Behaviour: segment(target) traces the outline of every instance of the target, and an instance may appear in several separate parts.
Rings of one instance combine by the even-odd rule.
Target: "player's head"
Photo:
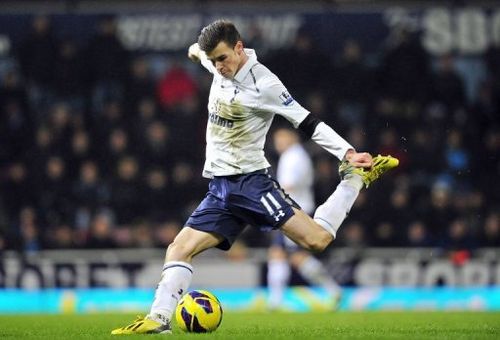
[[[290,147],[300,142],[300,138],[296,131],[290,128],[282,127],[277,129],[273,135],[273,141],[275,150],[280,154],[284,152]]]
[[[208,58],[213,64],[218,72],[225,78],[232,79],[243,65],[247,58],[243,49],[243,45],[240,34],[232,22],[224,20],[217,20],[203,28],[198,38],[198,44],[201,50],[205,52]]]

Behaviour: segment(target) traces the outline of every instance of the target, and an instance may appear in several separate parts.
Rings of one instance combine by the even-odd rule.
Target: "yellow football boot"
[[[138,316],[134,322],[127,326],[113,330],[111,333],[113,335],[120,335],[143,334],[168,334],[172,333],[170,322],[167,319],[165,323],[163,323],[144,317]]]
[[[346,160],[342,161],[339,167],[339,174],[342,179],[351,174],[358,174],[362,179],[367,189],[370,184],[379,178],[383,174],[389,170],[394,168],[399,165],[399,160],[389,155],[387,156],[379,155],[373,158],[373,163],[372,167],[368,169],[356,167],[352,165]]]

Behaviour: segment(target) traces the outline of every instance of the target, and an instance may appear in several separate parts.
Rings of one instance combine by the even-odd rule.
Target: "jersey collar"
[[[248,57],[248,59],[246,62],[233,78],[233,80],[238,81],[236,82],[241,83],[245,78],[253,66],[258,63],[257,58],[255,51],[256,50],[244,48],[244,51]]]

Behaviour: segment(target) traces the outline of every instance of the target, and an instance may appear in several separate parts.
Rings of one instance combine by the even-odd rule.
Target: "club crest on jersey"
[[[283,105],[287,106],[291,104],[294,100],[292,96],[287,92],[289,91],[283,91],[279,97],[282,102]]]

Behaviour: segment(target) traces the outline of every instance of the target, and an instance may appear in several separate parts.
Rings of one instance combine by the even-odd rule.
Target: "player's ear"
[[[234,50],[235,50],[237,54],[241,54],[242,53],[244,48],[243,46],[243,42],[240,40],[238,41],[237,42],[234,48]]]

